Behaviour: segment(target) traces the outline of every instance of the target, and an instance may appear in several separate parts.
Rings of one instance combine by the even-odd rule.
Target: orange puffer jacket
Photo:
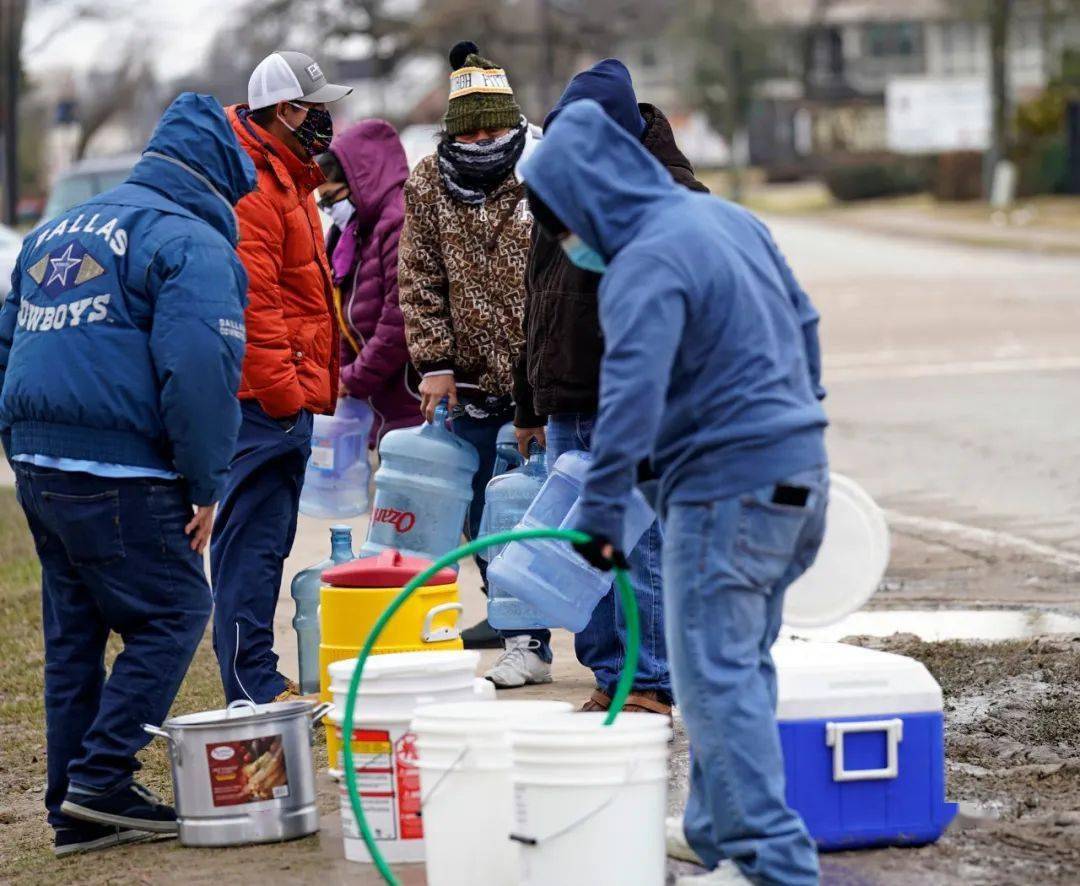
[[[228,107],[228,116],[240,143],[256,164],[258,187],[235,206],[240,224],[239,255],[250,278],[245,316],[247,339],[239,395],[240,399],[255,399],[272,418],[288,417],[303,408],[319,413],[332,413],[336,404],[339,372],[339,331],[334,315],[331,275],[326,255],[324,237],[312,191],[325,180],[316,163],[303,163],[283,143],[249,118],[239,114],[245,105]]]

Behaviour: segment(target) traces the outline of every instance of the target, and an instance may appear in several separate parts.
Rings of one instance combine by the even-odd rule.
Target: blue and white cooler
[[[942,691],[924,665],[908,657],[840,643],[827,643],[784,639],[772,648],[778,672],[778,716],[789,804],[799,812],[820,849],[832,850],[884,845],[919,845],[937,840],[956,814],[956,804],[945,802]]]
[[[942,689],[923,665],[912,658],[851,645],[797,639],[797,629],[834,624],[861,607],[873,595],[884,574],[889,555],[888,525],[872,498],[851,479],[832,474],[827,534],[814,566],[788,591],[784,610],[785,636],[772,647],[778,678],[778,721],[784,757],[788,802],[802,817],[821,850],[849,849],[881,845],[919,845],[937,840],[956,814],[956,804],[946,802]]]

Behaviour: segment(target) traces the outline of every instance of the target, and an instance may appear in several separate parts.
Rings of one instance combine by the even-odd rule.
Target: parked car
[[[10,279],[22,245],[22,238],[17,232],[10,228],[0,224],[0,302],[5,298],[10,290]]]
[[[76,162],[59,176],[54,184],[42,214],[43,221],[54,217],[93,197],[122,183],[127,178],[138,159],[140,154],[126,154],[109,157],[87,158]]]

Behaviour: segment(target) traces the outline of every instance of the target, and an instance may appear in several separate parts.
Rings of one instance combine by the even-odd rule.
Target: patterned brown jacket
[[[411,360],[421,373],[452,369],[462,397],[483,394],[501,396],[513,393],[513,361],[523,346],[524,279],[530,245],[532,218],[521,186],[512,172],[481,205],[467,205],[451,198],[439,174],[436,154],[419,163],[405,184],[405,221],[399,245],[399,294]]]

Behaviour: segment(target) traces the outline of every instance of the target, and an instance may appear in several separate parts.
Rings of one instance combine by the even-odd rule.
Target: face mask
[[[284,125],[292,131],[297,140],[309,155],[313,157],[328,150],[333,136],[333,126],[331,114],[324,109],[309,108],[289,102],[291,106],[299,110],[307,110],[307,115],[298,127],[290,126],[279,113],[278,118]]]
[[[586,244],[574,233],[560,240],[560,245],[570,262],[580,269],[603,275],[606,269],[606,262],[600,254]]]
[[[349,199],[345,198],[333,204],[325,210],[328,215],[339,230],[343,230],[351,218],[354,212],[354,207]]]

